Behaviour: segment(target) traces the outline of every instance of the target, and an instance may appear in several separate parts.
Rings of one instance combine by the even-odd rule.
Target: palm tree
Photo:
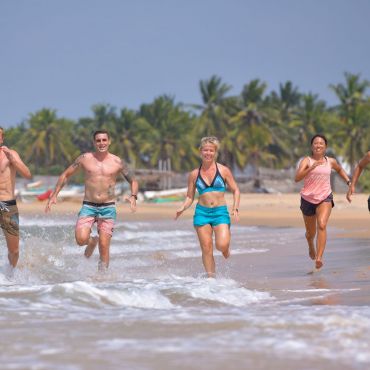
[[[295,115],[289,125],[293,129],[292,134],[297,143],[309,143],[311,139],[314,135],[319,133],[327,135],[328,126],[328,115],[325,102],[318,99],[318,95],[310,93],[301,95],[301,101]],[[307,151],[306,146],[296,145],[294,149],[294,154],[296,158],[301,157]]]
[[[220,142],[220,162],[221,162],[232,168],[236,165],[242,166],[243,161],[240,153],[234,144],[237,133],[237,125],[230,118],[238,112],[238,97],[226,96],[232,86],[223,83],[220,77],[214,75],[208,80],[201,80],[199,84],[202,98],[203,104],[193,104],[192,106],[195,110],[201,112],[197,119],[194,134],[196,141],[199,141],[202,136],[216,136]]]
[[[56,111],[49,109],[43,109],[31,115],[28,121],[29,128],[23,137],[20,144],[25,150],[25,157],[27,161],[32,160],[36,167],[36,169],[42,166],[49,166],[57,164],[68,165],[76,152],[76,148],[71,141],[72,135],[73,122],[69,120],[61,118],[57,118]]]
[[[279,83],[279,92],[272,91],[265,99],[266,118],[274,139],[271,149],[276,156],[286,166],[290,166],[294,165],[297,159],[297,156],[294,149],[297,143],[294,131],[291,126],[291,122],[296,119],[301,99],[301,95],[299,92],[297,87],[293,87],[292,81],[288,81],[283,84]]]
[[[196,130],[197,135],[201,137],[204,136],[216,136],[221,140],[225,136],[228,129],[228,124],[229,114],[232,109],[236,109],[237,101],[234,97],[227,97],[226,95],[232,87],[222,82],[220,77],[214,75],[208,80],[201,80],[199,84],[203,103],[200,105],[194,104],[191,106],[201,113],[200,115]]]
[[[340,103],[337,109],[342,122],[341,128],[338,134],[342,139],[344,152],[347,157],[351,167],[351,173],[353,173],[356,161],[359,157],[355,150],[363,146],[362,141],[366,136],[368,129],[367,113],[368,111],[369,100],[365,97],[365,93],[370,84],[370,82],[366,80],[360,81],[360,74],[345,73],[345,84],[329,85],[339,99]]]
[[[260,82],[258,78],[244,85],[241,95],[240,104],[240,110],[232,117],[231,122],[237,124],[237,134],[235,139],[234,148],[235,157],[239,168],[244,168],[247,162],[252,166],[253,170],[255,183],[259,180],[259,167],[261,163],[267,163],[276,158],[269,151],[269,147],[273,142],[273,137],[269,127],[265,119],[264,102],[264,93],[267,87],[265,83]]]
[[[195,164],[195,158],[193,154],[191,134],[193,130],[193,120],[190,114],[184,110],[180,104],[175,104],[173,98],[165,95],[157,98],[150,104],[143,104],[139,110],[139,114],[150,126],[151,128],[141,134],[140,143],[142,154],[148,158],[148,161],[151,166],[156,166],[159,161],[164,161],[171,160],[172,169],[176,171],[187,171]]]
[[[113,138],[111,148],[112,152],[124,159],[128,163],[135,167],[138,165],[143,165],[143,159],[141,155],[142,151],[140,145],[142,136],[143,138],[146,132],[150,131],[151,127],[145,119],[139,116],[137,112],[126,108],[123,108],[120,113],[119,117],[116,118],[114,129],[111,134]]]

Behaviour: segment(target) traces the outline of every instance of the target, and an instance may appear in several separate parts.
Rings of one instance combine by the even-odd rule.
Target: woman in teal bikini
[[[226,185],[233,194],[233,205],[231,214],[237,222],[239,218],[238,211],[240,199],[240,194],[239,189],[230,170],[227,167],[216,162],[219,146],[219,140],[215,137],[205,137],[201,139],[200,154],[202,162],[200,167],[191,171],[188,177],[188,187],[186,199],[182,205],[176,212],[175,220],[187,209],[191,206],[194,200],[195,192],[197,190],[199,194],[199,199],[194,213],[193,223],[197,233],[202,252],[202,258],[204,267],[209,277],[215,277],[215,263],[213,253],[213,234],[214,232],[216,248],[221,251],[224,257],[228,258],[230,254],[229,248],[231,235],[230,232],[230,218],[225,199]]]

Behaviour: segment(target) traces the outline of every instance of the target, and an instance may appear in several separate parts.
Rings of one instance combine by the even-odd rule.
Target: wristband
[[[136,201],[137,199],[137,195],[135,194],[131,194],[130,197],[134,197],[135,199]]]

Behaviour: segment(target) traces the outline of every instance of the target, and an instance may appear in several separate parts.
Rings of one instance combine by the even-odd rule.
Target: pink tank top
[[[320,203],[324,200],[330,195],[332,191],[330,181],[331,169],[332,171],[331,165],[329,159],[325,156],[326,164],[318,166],[306,175],[304,179],[304,184],[302,189],[300,193],[302,198],[311,203],[316,204]],[[314,161],[312,158],[308,157],[310,167]]]

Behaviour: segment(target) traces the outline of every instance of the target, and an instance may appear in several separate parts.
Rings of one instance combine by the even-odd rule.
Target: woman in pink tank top
[[[315,135],[311,140],[312,155],[304,158],[300,163],[296,172],[295,179],[296,183],[304,179],[304,184],[301,193],[301,204],[300,208],[302,212],[306,230],[306,237],[309,248],[309,255],[312,260],[315,260],[315,266],[318,270],[323,264],[322,259],[326,243],[327,235],[326,228],[331,211],[334,206],[332,191],[330,183],[330,177],[332,169],[336,171],[347,183],[348,187],[351,183],[349,177],[335,159],[326,156],[327,140],[324,135]],[[316,247],[314,240],[317,232]]]

